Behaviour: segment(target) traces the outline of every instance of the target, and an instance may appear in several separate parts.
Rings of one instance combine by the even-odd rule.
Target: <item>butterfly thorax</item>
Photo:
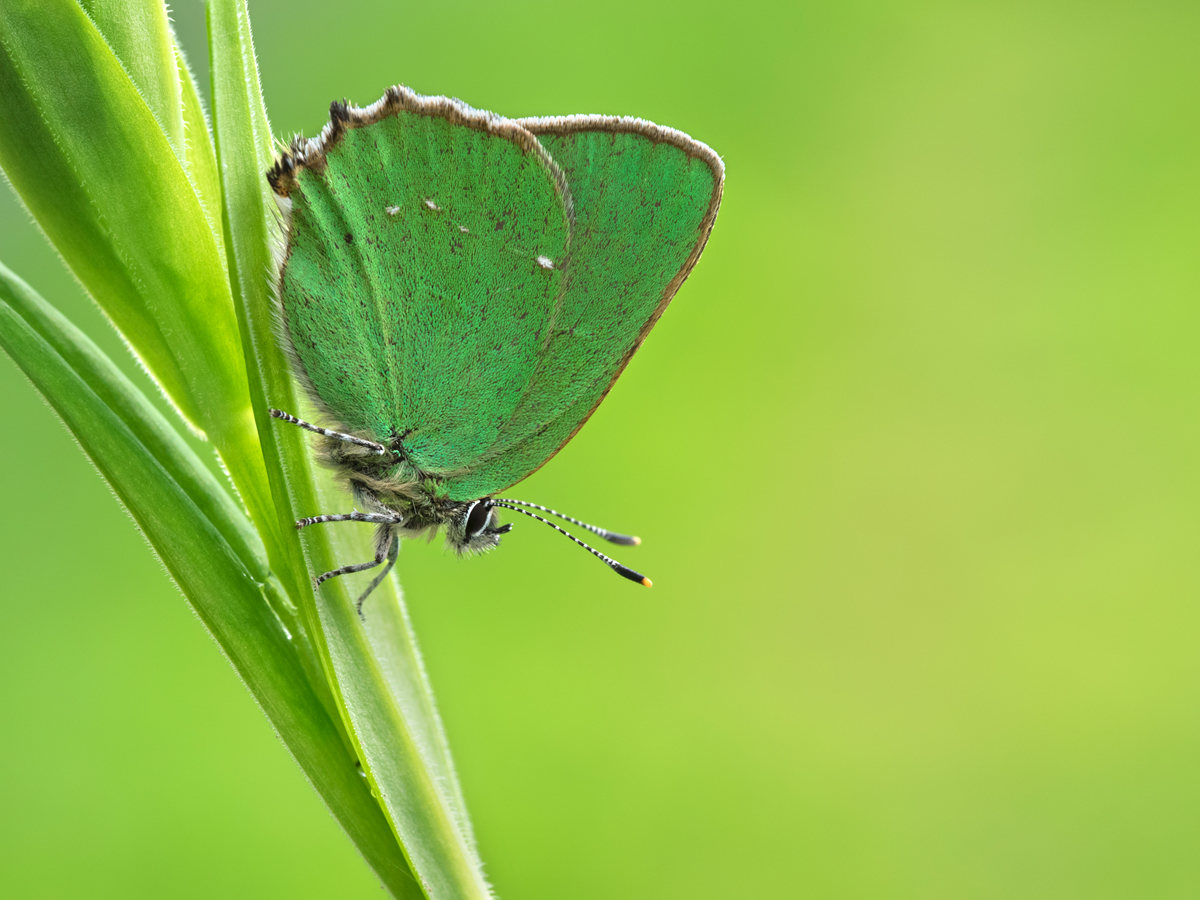
[[[450,545],[458,552],[472,552],[490,549],[496,541],[469,540],[465,532],[467,515],[473,503],[451,500],[447,480],[425,472],[412,463],[400,440],[393,440],[388,453],[383,455],[335,438],[326,438],[319,451],[320,460],[335,471],[359,504],[370,511],[399,513],[404,522],[396,528],[410,537],[432,533],[445,526]]]
[[[442,505],[440,501],[449,497],[441,479],[418,468],[410,459],[401,441],[392,440],[385,455],[335,438],[326,438],[318,451],[321,461],[349,481],[348,485],[355,494],[366,492],[392,508],[398,505],[406,507],[429,507],[430,512]]]

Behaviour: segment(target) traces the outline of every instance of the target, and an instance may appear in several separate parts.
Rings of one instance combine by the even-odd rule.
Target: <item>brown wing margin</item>
[[[551,174],[568,208],[568,220],[572,222],[571,197],[565,177],[555,162],[521,121],[509,119],[487,111],[476,109],[455,98],[420,95],[403,85],[389,87],[381,99],[364,108],[355,107],[345,101],[336,101],[330,105],[330,120],[317,138],[307,139],[297,137],[266,174],[269,185],[279,197],[285,198],[297,187],[296,172],[302,168],[320,172],[325,166],[326,155],[339,143],[347,130],[368,126],[403,111],[443,118],[454,124],[476,129],[507,138],[526,152],[538,158]]]
[[[574,115],[562,117],[534,117],[515,120],[517,124],[535,135],[544,134],[563,135],[580,132],[632,133],[648,137],[652,142],[669,144],[681,150],[690,157],[703,160],[714,174],[714,187],[707,211],[701,222],[697,242],[684,264],[668,284],[653,313],[640,330],[635,340],[622,358],[612,379],[591,408],[554,452],[520,480],[527,477],[555,456],[579,431],[603,401],[700,258],[712,229],[721,203],[724,181],[724,164],[718,154],[705,144],[695,140],[683,132],[638,118],[596,115]],[[500,493],[512,484],[492,493]]]

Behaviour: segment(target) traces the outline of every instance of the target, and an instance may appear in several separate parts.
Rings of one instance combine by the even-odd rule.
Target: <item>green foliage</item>
[[[262,83],[275,135],[316,134],[332,99],[368,102],[395,79],[505,113],[632,112],[680,126],[722,150],[732,177],[705,259],[586,428],[519,495],[643,536],[635,555],[656,581],[651,592],[626,583],[542,525],[518,526],[499,552],[459,562],[438,543],[406,542],[399,571],[491,879],[502,899],[575,900],[1188,898],[1199,882],[1200,572],[1200,417],[1196,416],[1200,217],[1196,57],[1200,4],[952,3],[484,2],[249,0]],[[6,358],[1,358],[0,524],[1,896],[23,898],[374,900],[384,894],[312,791],[66,430]],[[0,189],[0,257],[76,323],[163,408],[6,187]],[[171,0],[172,19],[208,102],[203,0]],[[345,495],[311,512],[344,511]]]
[[[0,344],[54,408],[131,515],[329,808],[388,890],[396,897],[475,898],[488,895],[444,737],[396,586],[387,584],[368,633],[355,615],[344,584],[332,583],[315,596],[310,574],[334,567],[330,534],[313,528],[301,543],[292,525],[298,511],[318,509],[319,489],[302,436],[294,429],[274,429],[267,402],[296,408],[290,376],[272,337],[270,283],[275,217],[263,176],[274,148],[263,105],[244,0],[214,0],[209,9],[214,124],[210,133],[189,68],[173,38],[162,2],[121,3],[8,3],[0,7],[0,165],[31,214],[184,420],[211,440],[236,489],[236,496],[211,475],[173,426],[94,344],[15,275],[0,266]]]

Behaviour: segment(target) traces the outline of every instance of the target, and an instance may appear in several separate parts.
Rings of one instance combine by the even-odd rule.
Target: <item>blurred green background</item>
[[[501,898],[1179,898],[1200,896],[1200,250],[1200,8],[1193,3],[785,3],[614,2],[601,4],[250,0],[266,100],[277,133],[316,133],[333,98],[369,103],[396,81],[513,116],[597,112],[638,115],[685,130],[723,153],[729,174],[723,210],[703,261],[605,404],[570,446],[513,494],[645,538],[622,558],[655,579],[653,592],[634,589],[547,529],[522,524],[498,553],[462,562],[435,545],[405,545],[400,571],[488,868]],[[6,897],[375,898],[379,889],[97,475],[9,361],[0,362],[5,464],[0,475],[0,713],[0,894]],[[0,202],[0,257],[134,370],[120,345],[6,191]],[[178,0],[173,18],[206,84],[202,5]]]

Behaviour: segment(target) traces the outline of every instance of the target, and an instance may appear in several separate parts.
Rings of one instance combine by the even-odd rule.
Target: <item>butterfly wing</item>
[[[711,149],[679,132],[636,119],[590,116],[518,120],[536,135],[567,177],[573,203],[574,227],[563,296],[521,400],[483,457],[450,480],[450,496],[457,500],[488,496],[516,483],[541,466],[574,435],[600,403],[699,258],[716,216],[723,188],[723,164]]]
[[[269,175],[288,220],[288,247],[280,281],[282,317],[297,372],[324,413],[341,429],[387,443],[402,436],[412,464],[432,475],[459,471],[477,461],[494,444],[522,401],[542,354],[544,339],[559,303],[571,234],[570,195],[563,175],[537,140],[522,126],[446,98],[421,96],[399,86],[366,110],[334,104],[331,121],[319,139],[297,143]]]

